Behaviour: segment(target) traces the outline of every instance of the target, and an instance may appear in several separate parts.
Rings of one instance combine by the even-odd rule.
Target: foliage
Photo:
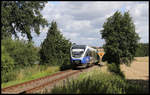
[[[4,45],[6,50],[9,54],[12,59],[14,60],[15,66],[15,67],[20,66],[26,66],[34,64],[35,62],[39,60],[39,56],[38,51],[36,47],[34,47],[32,42],[26,42],[22,40],[17,40],[7,39],[3,39],[2,41],[2,45]],[[4,64],[6,63],[1,63]]]
[[[138,47],[135,55],[136,57],[140,57],[149,56],[149,43],[139,43],[139,47]]]
[[[90,94],[96,93],[94,94],[98,93],[101,94],[99,93],[108,94],[120,94],[137,93],[147,93],[143,91],[145,90],[141,90],[141,89],[140,85],[138,85],[135,83],[129,83],[124,79],[117,75],[114,75],[106,73],[100,72],[102,73],[94,73],[90,75],[92,76],[88,76],[81,78],[83,79],[78,79],[68,80],[62,85],[55,86],[52,90],[52,93],[55,94],[61,94],[59,93],[68,94],[87,94],[92,93]]]
[[[40,12],[43,8],[44,7],[46,2],[44,1],[2,1],[1,4],[1,25],[2,29],[1,36],[2,34],[1,39],[5,38],[10,37],[13,35],[15,35],[15,37],[18,37],[18,34],[16,33],[21,33],[23,37],[24,36],[26,35],[29,40],[32,40],[31,31],[33,31],[37,34],[39,34],[40,26],[44,27],[44,26],[48,24],[46,20],[44,19],[40,13]]]
[[[105,57],[109,64],[110,63],[114,63],[119,65],[122,64],[122,63],[126,64],[130,64],[133,59],[135,55],[136,49],[138,47],[138,43],[139,37],[137,33],[135,31],[135,26],[133,22],[131,16],[130,18],[129,12],[125,12],[123,16],[119,11],[115,12],[113,16],[109,17],[105,23],[103,25],[103,30],[100,31],[102,35],[102,38],[105,39],[106,44],[104,45]],[[121,66],[117,66],[119,67]]]
[[[14,59],[11,57],[10,56],[6,49],[5,50],[5,46],[2,45],[2,51],[1,64],[1,70],[2,78],[2,82],[4,82],[8,81],[12,78],[9,73],[10,72],[14,69]],[[6,77],[7,77],[7,78],[6,79]]]
[[[49,67],[51,66],[41,65],[35,64],[31,66],[27,66],[23,68],[19,69],[13,69],[11,72],[7,73],[11,76],[8,77],[5,76],[5,79],[9,79],[9,81],[7,82],[3,82],[2,80],[2,88],[5,87],[12,85],[13,85],[27,81],[35,79],[49,75],[50,75],[59,71],[59,66],[53,66]],[[10,78],[11,77],[11,80]]]
[[[69,54],[70,54],[69,52],[71,44],[71,42],[70,41],[65,39],[58,29],[57,27],[57,23],[53,21],[52,20],[51,26],[48,31],[47,36],[43,43],[41,45],[40,55],[41,57],[41,64],[46,64],[57,65],[61,65],[66,64],[70,61],[69,57],[70,59]]]
[[[111,64],[107,64],[108,68],[108,72],[109,70],[111,72],[119,75],[123,78],[125,78],[125,76],[122,71],[121,72],[119,65],[120,67],[120,65],[113,63]]]

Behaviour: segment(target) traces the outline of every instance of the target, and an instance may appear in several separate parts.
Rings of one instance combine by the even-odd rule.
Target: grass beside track
[[[14,80],[6,82],[7,83],[2,83],[1,86],[3,88],[13,85],[21,83],[35,79],[49,75],[51,75],[59,71],[60,69],[60,67],[58,66],[46,66],[48,67],[44,66],[36,65],[35,66],[29,67],[23,69],[17,70],[13,70],[15,71],[11,72],[11,75],[14,75],[11,77],[14,77]]]
[[[101,71],[97,69],[90,72],[86,72],[81,74],[78,79],[73,80],[69,80],[64,84],[66,85],[61,85],[54,88],[52,91],[53,94],[63,93],[64,94],[83,94],[96,93],[113,94],[120,94],[137,93],[148,93],[143,91],[140,86],[134,83],[128,83],[124,78],[123,80],[120,76],[111,74],[112,73],[101,72]]]
[[[54,87],[51,92],[46,92],[44,93],[57,94],[61,93],[66,94],[86,94],[95,93],[112,94],[128,94],[135,93],[133,94],[145,93],[149,93],[143,86],[143,85],[137,82],[132,82],[117,75],[109,72],[107,69],[107,64],[106,66],[101,68],[97,68],[89,72],[84,72],[79,75],[78,78],[74,79],[67,80],[67,82],[65,82],[65,84],[57,86]],[[140,61],[148,62],[149,60],[149,58],[147,57],[136,57],[135,60],[137,62],[142,62]]]

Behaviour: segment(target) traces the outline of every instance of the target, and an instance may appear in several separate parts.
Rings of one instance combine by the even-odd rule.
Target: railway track
[[[11,86],[1,89],[1,93],[4,94],[18,94],[25,93],[23,94],[30,93],[36,93],[45,89],[45,88],[49,88],[49,89],[53,87],[53,85],[54,85],[58,82],[67,78],[83,71],[85,71],[91,68],[96,67],[94,66],[91,67],[86,69],[72,70],[71,69],[69,70],[59,72],[52,75],[43,77],[33,80],[22,83],[15,85]]]

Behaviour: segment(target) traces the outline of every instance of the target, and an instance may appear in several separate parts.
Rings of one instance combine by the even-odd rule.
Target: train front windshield
[[[72,57],[79,58],[81,57],[84,52],[85,48],[85,46],[79,46],[81,45],[72,47]]]

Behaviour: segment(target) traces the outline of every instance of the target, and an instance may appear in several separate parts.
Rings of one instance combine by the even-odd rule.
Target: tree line
[[[139,45],[136,51],[135,57],[136,55],[136,57],[140,57],[149,56],[149,43],[139,43]]]

